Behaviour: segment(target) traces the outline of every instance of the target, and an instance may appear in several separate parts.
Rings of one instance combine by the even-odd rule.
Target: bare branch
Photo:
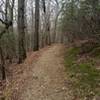
[[[42,0],[43,4],[43,8],[45,14],[46,13],[46,9],[45,0]]]
[[[2,22],[2,24],[6,24],[5,21],[3,21],[0,17],[0,22]]]

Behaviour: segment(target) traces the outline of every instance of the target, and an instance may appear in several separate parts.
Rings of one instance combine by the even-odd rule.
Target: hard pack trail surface
[[[60,44],[56,45],[54,45],[48,48],[47,50],[43,51],[43,52],[36,62],[31,65],[32,66],[30,77],[28,81],[21,94],[20,95],[20,100],[72,100],[70,95],[67,83],[68,80],[67,79],[65,70],[64,65],[64,46]]]

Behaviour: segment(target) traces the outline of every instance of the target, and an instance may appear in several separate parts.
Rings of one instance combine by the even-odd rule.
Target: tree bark
[[[51,45],[51,41],[50,30],[50,25],[51,27],[50,23],[51,25],[50,20],[50,14],[51,14],[50,10],[51,4],[51,0],[49,0],[47,6],[47,10],[45,16],[45,20],[46,26],[45,26],[46,28],[45,32],[46,36],[46,42],[45,40],[46,44],[47,45]]]
[[[34,39],[34,46],[33,50],[35,51],[39,50],[39,16],[40,18],[39,9],[39,4],[40,0],[35,0],[35,26]]]
[[[1,58],[1,72],[2,72],[2,80],[5,80],[6,79],[6,72],[5,72],[5,60],[4,60],[3,51],[2,51],[2,47],[0,46],[0,58]],[[0,44],[1,45],[1,44]]]
[[[13,21],[14,13],[13,9],[14,11],[15,0],[12,0],[12,3],[10,11],[10,21],[12,21],[12,22],[11,30],[10,30],[13,34]]]
[[[20,63],[24,62],[22,61],[25,60],[26,56],[26,50],[25,46],[26,48],[25,43],[25,0],[18,0],[18,25],[19,39],[19,63]]]

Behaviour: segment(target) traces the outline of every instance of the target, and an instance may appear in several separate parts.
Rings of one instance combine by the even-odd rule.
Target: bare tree
[[[31,48],[33,51],[34,45],[34,24],[35,20],[33,19],[35,18],[34,14],[35,16],[34,11],[33,2],[32,0],[30,6],[31,4],[31,36],[30,34],[31,37],[30,38],[31,42],[30,40],[31,44]]]
[[[10,7],[10,19],[12,22],[11,30],[9,30],[13,32],[13,24],[14,12],[13,14],[14,10],[13,12],[14,8],[15,0],[12,0]]]
[[[59,0],[55,0],[56,2],[56,14],[55,12],[56,16],[55,19],[54,28],[53,39],[53,43],[57,42],[56,41],[57,32],[56,34],[57,31],[57,26],[58,18],[63,9],[65,5],[64,2],[60,8],[58,1]]]
[[[34,49],[33,47],[34,51],[40,50],[39,49],[39,18],[40,16],[39,11],[40,13],[39,8],[39,4],[40,0],[35,0],[35,27],[34,40]]]
[[[23,61],[26,57],[26,50],[25,46],[26,48],[25,43],[25,0],[18,0],[18,26],[19,40],[19,63],[22,63]]]
[[[51,40],[50,31],[50,12],[51,14],[50,10],[51,4],[51,0],[49,0],[47,6],[46,21],[46,44],[49,45],[51,44]]]
[[[42,0],[43,6],[43,10],[45,14],[46,12],[46,7],[45,0]]]
[[[0,22],[4,25],[4,29],[0,32],[0,51],[1,65],[2,79],[3,80],[7,79],[6,78],[5,65],[5,61],[3,52],[1,44],[1,40],[2,36],[6,33],[10,26],[12,26],[12,21],[10,20],[9,22],[8,18],[7,14],[8,16],[8,6],[9,2],[10,1],[6,0],[5,5],[5,13],[2,9],[1,12],[3,16],[4,14],[4,19],[2,18],[0,18]],[[3,3],[4,3],[4,2],[3,1]]]
[[[3,52],[1,45],[0,43],[0,52],[1,64],[1,68],[2,76],[2,80],[5,80],[6,78],[5,66],[5,62]]]

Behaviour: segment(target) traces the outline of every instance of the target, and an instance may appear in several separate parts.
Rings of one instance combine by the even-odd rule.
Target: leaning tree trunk
[[[40,17],[39,10],[39,4],[40,0],[35,0],[35,26],[34,39],[34,46],[33,50],[35,51],[39,50],[39,15]]]
[[[25,46],[26,48],[25,43],[25,0],[18,0],[18,25],[19,39],[19,63],[20,63],[24,62],[22,61],[25,60],[26,56],[26,50]]]

